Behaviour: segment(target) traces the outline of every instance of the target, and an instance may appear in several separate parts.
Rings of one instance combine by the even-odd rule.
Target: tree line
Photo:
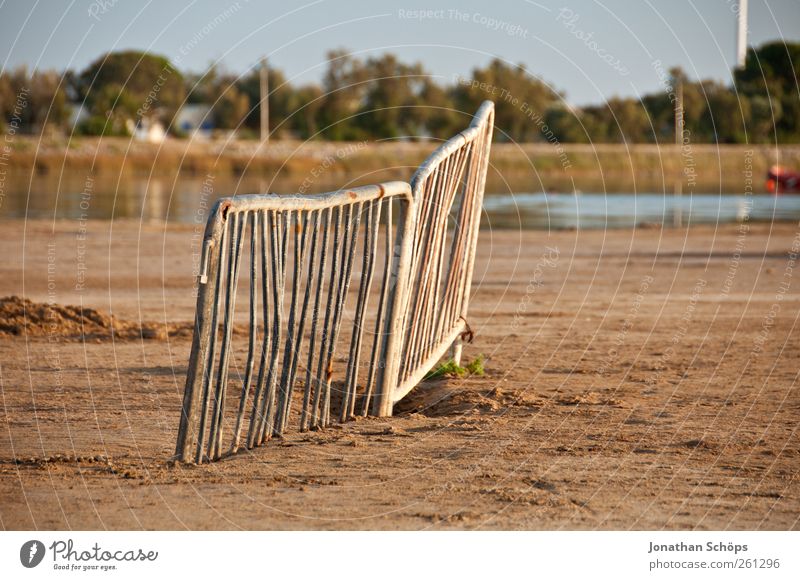
[[[749,50],[744,68],[735,70],[732,86],[712,80],[691,81],[679,67],[659,72],[661,89],[639,98],[612,98],[603,104],[576,108],[567,106],[564,95],[533,75],[524,65],[512,65],[496,58],[486,66],[475,68],[468,78],[436,79],[419,63],[407,64],[390,54],[360,59],[343,50],[330,51],[322,83],[294,86],[278,68],[269,68],[270,130],[275,137],[350,141],[417,137],[442,139],[463,128],[467,116],[486,98],[496,101],[496,137],[497,141],[583,143],[675,143],[674,117],[678,93],[682,93],[685,138],[697,143],[800,143],[800,43],[771,42]],[[202,74],[180,72],[165,57],[136,51],[122,51],[105,54],[82,71],[28,71],[23,67],[0,74],[0,129],[4,131],[96,135],[128,135],[135,125],[159,120],[175,137],[184,135],[175,118],[184,105],[207,105],[207,123],[217,130],[236,130],[238,138],[258,138],[259,126],[260,74],[257,68],[239,76],[214,66]],[[84,112],[76,124],[74,111],[77,106]]]

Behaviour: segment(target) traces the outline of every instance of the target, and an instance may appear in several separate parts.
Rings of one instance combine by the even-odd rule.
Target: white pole
[[[743,68],[745,64],[747,49],[747,24],[748,18],[747,14],[748,10],[748,0],[739,0],[738,5],[738,20],[737,43],[737,65],[739,68]]]
[[[675,143],[677,147],[679,158],[683,160],[682,149],[684,137],[684,128],[685,124],[683,98],[683,83],[682,78],[676,78],[676,99],[674,116],[675,132]],[[682,210],[680,204],[680,198],[682,195],[682,176],[675,181],[673,223],[674,227],[682,227]]]
[[[268,76],[267,59],[262,57],[260,71],[260,127],[261,141],[268,144],[269,138],[269,117],[268,84]]]

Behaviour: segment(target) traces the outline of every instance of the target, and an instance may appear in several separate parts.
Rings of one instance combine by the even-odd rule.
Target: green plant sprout
[[[484,355],[478,355],[476,358],[463,367],[451,359],[446,361],[430,371],[426,374],[423,380],[429,380],[440,379],[450,377],[461,377],[470,375],[481,376],[485,375],[484,360]]]

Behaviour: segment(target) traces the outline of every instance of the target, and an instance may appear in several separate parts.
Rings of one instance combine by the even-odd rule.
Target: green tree
[[[800,91],[797,80],[800,76],[800,43],[788,43],[781,41],[773,41],[756,48],[751,47],[748,51],[745,66],[735,71],[735,85],[738,92],[750,98],[759,97],[764,99],[757,104],[756,123],[761,128],[764,120],[764,104],[771,104],[770,119],[774,119],[773,133],[783,142],[800,142]]]
[[[615,125],[610,109],[606,105],[585,106],[580,113],[582,123],[586,130],[590,142],[599,143],[608,142],[612,140],[612,135]]]
[[[706,81],[702,83],[703,91],[706,97],[706,106],[700,118],[695,136],[699,135],[698,141],[703,141],[715,143],[746,143],[746,128],[750,121],[751,114],[749,99],[743,95],[738,95],[730,88],[716,81]]]
[[[769,143],[774,142],[778,138],[777,131],[777,123],[782,117],[782,108],[781,101],[776,99],[771,99],[763,95],[755,94],[749,98],[751,112],[750,123],[747,130],[748,134],[748,141],[752,143]]]
[[[296,96],[295,107],[291,114],[290,122],[290,126],[301,138],[308,139],[317,137],[318,125],[318,121],[323,103],[323,96],[322,89],[316,85],[308,85],[300,88],[295,92]]]
[[[613,118],[608,125],[609,130],[608,135],[609,139],[615,142],[640,143],[652,141],[654,137],[647,111],[639,100],[630,98],[613,98],[607,101],[607,106]]]
[[[218,81],[218,71],[216,65],[211,65],[203,74],[194,73],[190,73],[183,75],[184,82],[185,98],[185,103],[190,104],[203,104],[212,105],[214,98],[215,86]]]
[[[499,130],[495,132],[496,139],[502,139],[505,132],[511,140],[520,141],[544,141],[541,127],[546,111],[562,97],[530,73],[523,64],[512,66],[498,59],[494,59],[487,67],[474,69],[470,82],[458,84],[453,91],[457,107],[466,112],[473,113],[482,101],[489,99],[495,101],[495,124]]]
[[[85,133],[93,135],[120,136],[129,136],[129,124],[134,121],[139,101],[128,92],[125,88],[118,84],[106,84],[94,96],[91,116],[83,123],[81,130]]]
[[[463,128],[463,116],[457,110],[453,95],[453,91],[443,88],[429,77],[423,80],[419,98],[420,106],[417,114],[428,135],[434,138],[442,140],[447,139]]]
[[[250,108],[250,102],[247,96],[240,91],[234,84],[226,85],[222,85],[218,87],[220,92],[214,101],[212,109],[215,123],[218,128],[232,130],[241,128],[242,124],[248,113]]]
[[[69,109],[61,75],[54,71],[34,72],[30,79],[30,108],[32,128],[37,131],[44,131],[47,127],[63,129],[69,119]]]
[[[193,75],[186,80],[187,102],[194,104],[205,104],[210,106],[215,127],[222,129],[232,130],[241,129],[244,121],[249,112],[250,102],[248,95],[241,91],[237,84],[238,80],[235,75],[222,71],[217,66],[211,65],[204,75]]]
[[[399,62],[393,54],[386,54],[380,57],[369,59],[363,67],[368,81],[360,112],[354,122],[364,133],[374,138],[395,138],[400,136],[417,135],[423,130],[424,115],[417,107],[421,105],[420,96],[426,75],[420,63],[409,65]]]
[[[27,71],[23,66],[14,70],[0,74],[0,128],[3,132],[7,131],[11,119],[17,117],[16,124],[19,126],[16,131],[30,131],[31,117],[29,93],[30,89]]]
[[[579,110],[574,110],[564,106],[553,106],[545,112],[545,122],[555,135],[559,142],[564,143],[588,143],[590,139],[590,135],[587,129],[583,124],[583,113]]]
[[[46,130],[62,129],[66,127],[70,112],[61,75],[54,71],[35,71],[29,74],[26,68],[22,67],[13,71],[0,75],[0,128],[5,129],[12,118],[19,118],[15,121],[18,126],[17,131],[29,133],[42,132]]]
[[[87,67],[80,75],[80,92],[93,116],[101,116],[112,110],[114,114],[128,114],[131,102],[135,102],[136,106],[129,120],[137,121],[145,117],[162,121],[165,125],[169,125],[185,97],[185,90],[183,78],[166,57],[160,56],[138,51],[120,51],[106,54]],[[114,92],[124,95],[127,100],[125,107],[113,107],[109,110],[108,95]]]
[[[352,119],[363,106],[367,89],[368,74],[362,62],[352,56],[342,48],[328,53],[328,64],[323,82],[323,105],[320,110],[320,118],[319,123],[325,137],[332,140],[358,140],[364,137],[364,132]]]

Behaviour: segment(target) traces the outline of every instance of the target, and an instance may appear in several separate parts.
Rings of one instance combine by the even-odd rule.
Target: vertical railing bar
[[[417,217],[414,229],[414,244],[412,250],[411,266],[415,272],[425,248],[420,242],[424,241],[428,237],[425,235],[428,230],[429,222],[425,217],[429,216],[432,210],[433,202],[430,192],[436,190],[443,175],[442,168],[446,160],[439,165],[425,181],[423,185],[423,194],[416,211]]]
[[[476,218],[476,210],[480,212],[480,207],[476,208],[476,201],[477,191],[480,186],[479,182],[480,178],[481,167],[484,158],[485,142],[485,135],[481,134],[476,153],[473,158],[473,165],[471,168],[471,177],[469,185],[471,191],[469,213],[464,217],[465,229],[465,252],[471,252],[474,258],[473,238],[475,237],[477,224],[474,223],[477,218],[478,222],[480,218],[479,212]],[[456,302],[457,308],[455,315],[456,321],[458,316],[461,316],[461,310],[465,296],[467,280],[467,268],[462,268],[461,274],[459,280],[459,291]]]
[[[313,376],[313,368],[317,330],[319,315],[319,307],[324,285],[325,268],[326,264],[329,229],[331,224],[331,219],[333,210],[329,208],[320,211],[320,215],[324,211],[326,216],[323,231],[323,235],[321,247],[319,273],[317,277],[317,282],[312,315],[312,324],[308,352],[308,360],[306,368],[306,378],[300,428],[302,432],[308,430],[309,408],[314,382],[319,380]]]
[[[209,352],[203,380],[203,402],[199,422],[195,462],[199,464],[203,462],[203,449],[205,445],[206,428],[208,409],[212,386],[212,379],[214,373],[216,354],[216,345],[218,329],[218,316],[220,308],[219,300],[223,274],[225,268],[228,255],[227,247],[228,225],[227,221],[223,224],[219,248],[219,264],[215,284],[211,326]]]
[[[470,143],[468,142],[456,153],[452,176],[447,189],[447,198],[443,205],[441,220],[440,230],[437,234],[436,245],[434,252],[434,270],[432,274],[432,284],[429,297],[430,303],[430,315],[426,318],[425,333],[423,342],[426,346],[424,359],[429,356],[437,344],[442,325],[442,317],[443,311],[441,302],[442,298],[442,273],[445,257],[445,245],[447,237],[447,226],[454,201],[459,192],[459,188],[468,157]]]
[[[340,262],[336,284],[336,293],[334,297],[329,339],[325,356],[326,361],[320,415],[320,419],[322,427],[328,426],[333,372],[333,359],[336,346],[338,314],[341,301],[350,236],[354,206],[348,203],[346,217],[343,221],[344,228],[342,233]]]
[[[418,364],[429,356],[433,346],[430,335],[436,321],[438,293],[439,289],[441,265],[443,258],[443,247],[446,236],[449,215],[456,192],[457,178],[463,156],[463,147],[451,154],[447,178],[441,190],[439,207],[431,236],[433,241],[425,277],[425,290],[424,311],[422,317],[422,327],[420,333],[420,343],[421,349]]]
[[[267,401],[267,406],[263,423],[260,433],[259,443],[262,444],[271,437],[274,423],[276,406],[278,371],[277,367],[282,339],[283,314],[285,290],[285,262],[288,230],[290,226],[292,215],[291,211],[283,212],[279,210],[273,212],[272,233],[271,239],[273,282],[274,316],[273,325],[274,329],[272,351],[268,380],[269,387]]]
[[[471,215],[469,221],[468,241],[466,246],[467,254],[464,262],[465,266],[459,294],[459,305],[458,316],[466,318],[468,310],[477,244],[477,240],[480,224],[480,212],[481,212],[491,146],[491,135],[494,117],[494,113],[492,109],[484,122],[479,133],[480,140],[479,145],[478,165],[471,193],[473,198]],[[452,351],[454,361],[460,362],[462,347],[462,341],[460,337],[454,341]]]
[[[362,270],[356,309],[354,329],[349,357],[348,378],[346,384],[346,397],[342,406],[341,421],[346,420],[354,415],[364,327],[364,317],[367,310],[374,271],[374,256],[377,243],[377,236],[380,214],[380,200],[368,202],[367,223],[364,232]]]
[[[419,279],[416,291],[419,297],[414,312],[414,333],[412,341],[413,345],[408,359],[409,363],[408,374],[412,374],[418,365],[424,345],[422,341],[422,334],[424,326],[427,306],[427,300],[426,295],[428,286],[430,282],[429,273],[433,244],[434,246],[437,225],[441,207],[441,196],[449,181],[452,154],[442,161],[439,167],[440,174],[436,185],[428,192],[428,196],[431,200],[431,212],[427,219],[427,228],[424,251],[418,263]]]
[[[334,233],[331,245],[331,252],[332,256],[326,309],[319,354],[317,374],[315,381],[314,399],[312,409],[310,427],[317,428],[320,424],[322,407],[323,373],[327,372],[326,359],[325,355],[328,350],[328,342],[330,338],[330,328],[333,304],[335,297],[335,283],[338,266],[341,224],[342,220],[342,206],[336,208],[336,220],[334,224]]]
[[[227,388],[231,342],[234,322],[233,317],[235,309],[239,267],[243,240],[243,218],[245,221],[248,215],[236,212],[231,223],[232,235],[230,241],[230,248],[231,256],[228,266],[228,271],[223,328],[223,338],[221,347],[215,395],[213,418],[209,435],[208,454],[211,459],[218,459],[221,447],[222,426]]]
[[[400,198],[398,206],[397,230],[391,241],[392,254],[389,284],[384,310],[386,314],[384,325],[380,332],[382,338],[378,357],[381,362],[376,379],[376,392],[372,406],[372,413],[382,417],[391,415],[396,392],[404,382],[399,375],[400,361],[403,355],[403,334],[404,314],[408,306],[405,299],[410,281],[409,266],[414,240],[413,233],[417,227],[414,200],[407,200]]]
[[[429,223],[428,217],[432,202],[430,192],[436,188],[442,171],[438,166],[425,180],[422,184],[421,199],[417,199],[417,204],[411,210],[414,215],[412,226],[412,241],[409,273],[410,279],[407,288],[407,296],[401,297],[404,303],[402,310],[403,321],[400,327],[404,334],[401,349],[403,355],[400,359],[399,377],[404,377],[410,373],[410,356],[412,352],[413,327],[412,314],[419,297],[418,292],[420,276],[419,261],[427,235]]]
[[[366,313],[368,304],[372,290],[372,285],[375,278],[375,265],[377,261],[377,253],[379,241],[380,226],[380,222],[383,206],[383,200],[379,199],[373,202],[374,206],[373,210],[374,214],[372,226],[372,237],[369,250],[370,254],[369,275],[370,278],[366,290],[364,300],[363,312]],[[350,412],[351,416],[355,416],[355,404],[356,400],[354,396],[351,402],[351,407]],[[363,333],[359,340],[359,359],[363,348]],[[361,329],[366,323],[362,313],[362,320],[359,325]],[[357,390],[357,381],[354,384]],[[364,391],[366,392],[366,385]]]
[[[271,312],[271,317],[265,320],[265,331],[270,334],[269,347],[269,362],[266,367],[264,381],[264,392],[260,403],[258,417],[253,439],[253,446],[261,445],[264,441],[263,435],[266,429],[275,388],[275,371],[280,345],[281,326],[278,321],[280,320],[282,311],[282,293],[279,289],[281,286],[278,262],[280,258],[278,254],[277,227],[279,210],[269,210],[265,216],[265,234],[269,242],[267,255],[265,256],[268,272]]]
[[[420,256],[420,260],[416,267],[419,274],[415,290],[416,296],[411,316],[411,330],[410,347],[407,354],[408,368],[408,374],[413,373],[420,361],[424,347],[421,341],[424,324],[424,317],[427,306],[425,298],[429,282],[431,261],[435,234],[441,207],[440,201],[449,181],[449,176],[452,156],[448,156],[437,169],[443,176],[443,185],[433,190],[429,195],[431,199],[431,205],[430,215],[426,217],[426,235],[422,245],[423,251]]]
[[[263,419],[262,410],[264,406],[263,402],[266,396],[267,362],[270,351],[272,334],[269,322],[270,318],[269,307],[270,302],[269,297],[270,282],[268,252],[268,212],[262,209],[260,223],[260,250],[262,305],[263,335],[259,368],[252,406],[250,422],[248,429],[247,444],[248,448],[252,448],[256,443],[259,427]]]
[[[299,359],[301,355],[301,349],[313,278],[317,234],[316,227],[317,212],[314,212],[315,222],[310,250],[307,280],[304,290],[304,294],[299,321],[289,324],[298,326],[294,336],[295,342],[289,367],[287,398],[283,411],[281,429],[286,430],[290,414],[297,368]],[[301,258],[297,265],[299,269],[298,273],[302,272],[302,263],[305,257],[308,240],[308,225],[310,218],[308,213],[303,213],[301,248]]]
[[[423,192],[421,206],[416,215],[416,222],[414,226],[414,232],[408,292],[407,304],[404,310],[404,320],[402,325],[405,335],[402,350],[400,377],[406,377],[413,369],[412,362],[415,345],[415,335],[416,319],[415,314],[420,297],[419,291],[422,278],[420,264],[428,238],[427,234],[430,223],[429,215],[433,205],[430,193],[438,182],[441,171],[441,166],[436,168],[423,185]]]
[[[474,193],[477,186],[477,180],[483,153],[483,144],[479,140],[470,160],[470,173],[468,174],[466,188],[474,194],[467,196],[469,202],[463,211],[459,221],[462,230],[463,244],[462,248],[463,254],[463,261],[467,259],[472,237],[473,227],[473,216],[475,212],[475,205],[476,201]],[[458,270],[452,309],[450,313],[451,324],[456,324],[460,315],[460,306],[463,299],[466,270],[462,265]]]
[[[351,382],[353,378],[354,370],[357,377],[357,363],[355,350],[357,346],[358,338],[358,317],[360,313],[362,295],[364,286],[369,258],[369,253],[367,250],[367,239],[369,236],[369,228],[371,221],[371,203],[368,210],[370,214],[370,219],[367,220],[362,257],[362,267],[359,288],[358,298],[356,304],[356,312],[354,322],[353,332],[351,336],[349,353],[347,359],[347,363],[341,407],[339,417],[340,422],[346,421],[349,415]],[[359,215],[361,212],[361,205],[359,208]]]
[[[466,253],[466,228],[475,196],[469,195],[473,171],[474,160],[476,156],[476,148],[472,147],[474,140],[470,145],[466,164],[467,170],[466,178],[463,188],[450,251],[450,259],[446,276],[446,280],[442,295],[443,310],[437,340],[442,340],[456,322],[453,317],[455,302],[461,286],[460,279],[464,268],[463,263]]]
[[[301,281],[302,267],[307,231],[304,227],[308,215],[298,212],[294,229],[294,241],[292,283],[292,287],[283,360],[278,393],[278,401],[273,431],[273,435],[280,435],[283,431],[285,425],[290,394],[290,378],[296,344],[295,338],[297,305]],[[304,221],[300,221],[302,214]]]
[[[245,375],[242,386],[230,453],[236,453],[240,446],[242,426],[251,386],[254,364],[258,322],[257,285],[258,255],[257,249],[258,229],[258,218],[259,212],[253,210],[251,219],[250,252],[249,335],[247,359],[245,367]]]
[[[341,250],[337,258],[339,265],[336,271],[335,293],[333,299],[330,325],[328,329],[328,341],[324,356],[325,362],[325,371],[322,386],[322,393],[320,411],[320,423],[321,427],[329,426],[329,413],[333,372],[333,360],[337,335],[336,330],[338,318],[337,314],[342,294],[342,286],[344,278],[344,272],[347,256],[353,212],[353,205],[349,203],[346,207],[346,216],[343,220],[343,228],[340,246]]]
[[[214,208],[205,229],[201,257],[201,271],[198,277],[196,309],[194,321],[194,327],[176,446],[176,459],[183,461],[194,461],[198,434],[197,429],[199,421],[198,416],[203,403],[201,399],[203,392],[207,362],[209,353],[211,329],[210,320],[216,299],[215,288],[208,279],[216,280],[220,264],[220,245],[224,223],[224,213],[219,205]]]
[[[349,290],[353,259],[357,242],[358,229],[360,224],[362,203],[361,201],[356,209],[351,203],[349,210],[347,225],[344,234],[345,238],[342,247],[342,260],[345,265],[339,280],[339,288],[333,322],[333,336],[329,344],[327,366],[323,415],[323,425],[327,426],[330,422],[331,389],[333,373],[333,359],[335,355],[343,311],[346,303]]]
[[[278,298],[277,287],[279,286],[278,273],[275,267],[275,238],[276,232],[275,219],[275,210],[265,211],[263,222],[263,238],[264,248],[262,248],[265,276],[264,281],[266,293],[264,312],[265,341],[264,346],[268,346],[268,355],[263,376],[263,390],[255,420],[255,425],[252,430],[253,434],[250,447],[259,446],[262,442],[262,434],[267,418],[267,413],[270,405],[271,389],[276,350],[280,339],[275,336],[280,329],[276,322],[278,315]]]
[[[386,315],[387,294],[390,288],[392,257],[392,199],[388,198],[383,202],[387,205],[386,220],[384,272],[376,317],[374,336],[370,359],[370,363],[361,414],[366,417],[369,411],[375,383],[377,368],[378,358],[386,338],[383,332],[384,322]],[[380,212],[377,220],[379,224]]]

